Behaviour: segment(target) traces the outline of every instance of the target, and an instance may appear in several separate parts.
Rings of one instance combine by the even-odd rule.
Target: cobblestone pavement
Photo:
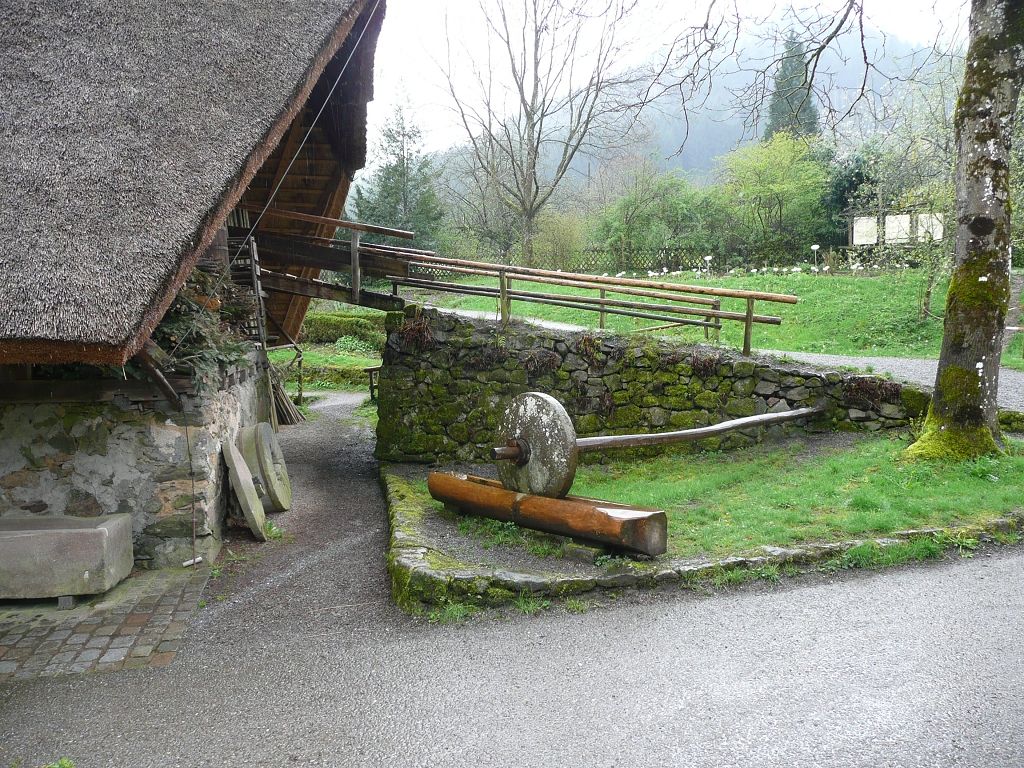
[[[57,610],[55,601],[0,601],[0,683],[13,679],[56,676],[97,671],[167,666],[174,659],[190,616],[197,608],[200,595],[209,576],[209,570],[164,569],[134,573],[111,591],[69,610]]]

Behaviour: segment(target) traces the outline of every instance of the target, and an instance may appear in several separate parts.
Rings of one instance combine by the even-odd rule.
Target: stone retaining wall
[[[86,517],[124,512],[132,515],[135,559],[143,567],[177,566],[192,556],[193,500],[198,554],[210,558],[218,551],[230,490],[221,453],[222,440],[234,440],[240,427],[268,419],[269,401],[264,378],[255,367],[235,372],[231,386],[186,399],[185,413],[173,412],[165,401],[142,405],[122,399],[101,403],[52,403],[0,405],[0,515],[66,515]],[[189,470],[189,452],[195,477]]]
[[[793,364],[770,358],[745,358],[734,352],[706,346],[686,346],[645,336],[562,332],[516,321],[506,326],[415,307],[387,316],[388,337],[380,379],[377,457],[395,461],[487,461],[498,420],[510,397],[531,389],[552,394],[566,407],[580,436],[673,430],[702,426],[734,418],[819,404],[827,406],[827,414],[813,429],[874,430],[905,426],[925,410],[928,394],[875,376],[863,376]],[[738,431],[695,444],[704,449],[728,449],[752,444],[767,435],[780,435],[798,426],[778,425],[767,429]]]

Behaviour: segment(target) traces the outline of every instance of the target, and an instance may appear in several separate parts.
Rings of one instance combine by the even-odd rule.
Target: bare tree
[[[825,0],[795,4],[745,3],[740,0],[705,0],[678,28],[649,75],[649,84],[639,104],[644,107],[674,95],[682,107],[683,121],[706,105],[713,89],[723,88],[731,94],[730,118],[744,120],[747,137],[756,136],[780,69],[802,69],[802,82],[796,82],[788,99],[795,110],[801,109],[800,98],[819,108],[824,129],[833,132],[861,114],[869,114],[876,123],[890,114],[893,93],[906,81],[918,81],[938,63],[956,56],[956,28],[941,24],[932,45],[895,59],[889,55],[887,36],[872,29],[862,0]],[[859,73],[857,83],[842,83],[829,65],[838,60]],[[797,40],[803,49],[786,45],[786,40]]]
[[[520,229],[517,217],[502,201],[502,193],[496,180],[509,177],[508,169],[500,167],[497,158],[489,158],[483,164],[473,152],[464,147],[458,147],[448,152],[443,162],[440,183],[447,206],[450,223],[457,232],[468,236],[476,245],[476,256],[496,257],[505,262],[520,239]]]
[[[622,117],[626,104],[618,96],[631,77],[615,70],[622,50],[616,33],[633,8],[634,0],[501,0],[479,3],[488,33],[488,59],[472,63],[477,93],[469,95],[455,86],[453,57],[469,55],[453,51],[449,38],[447,75],[449,91],[479,170],[483,172],[500,195],[500,202],[519,219],[523,263],[533,264],[533,243],[537,219],[565,177],[580,152],[598,151],[610,141],[623,141],[624,128],[611,134],[604,131]]]

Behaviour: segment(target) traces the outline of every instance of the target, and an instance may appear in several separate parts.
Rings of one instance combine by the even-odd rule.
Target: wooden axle
[[[513,399],[503,415],[498,432],[504,443],[492,449],[491,458],[499,462],[497,471],[505,487],[522,492],[554,497],[564,497],[572,486],[580,452],[629,447],[638,447],[694,441],[745,428],[767,426],[811,417],[824,411],[824,407],[816,406],[734,419],[703,427],[660,433],[613,435],[578,438],[568,414],[558,401],[544,393],[528,392]]]
[[[680,442],[691,442],[747,427],[759,427],[791,421],[823,412],[821,407],[807,407],[783,412],[758,415],[730,420],[704,427],[660,433],[616,435],[605,435],[576,439],[577,451],[584,452],[625,447],[637,447]],[[516,444],[492,448],[491,459],[498,460],[521,461],[528,450],[526,442],[520,438]]]

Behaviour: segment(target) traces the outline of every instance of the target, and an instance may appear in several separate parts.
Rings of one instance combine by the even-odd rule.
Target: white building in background
[[[942,214],[930,213],[914,214],[888,214],[883,217],[875,216],[853,216],[850,231],[850,244],[854,246],[862,246],[884,244],[908,244],[914,242],[925,242],[943,239],[944,229]],[[884,229],[879,227],[880,219],[884,225]]]

